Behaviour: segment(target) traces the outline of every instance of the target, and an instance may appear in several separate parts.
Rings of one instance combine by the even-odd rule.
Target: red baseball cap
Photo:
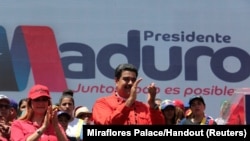
[[[186,109],[184,107],[184,105],[183,101],[179,99],[174,99],[176,100],[173,100],[174,105],[177,107],[181,108],[182,110]]]
[[[40,84],[36,84],[38,85],[34,85],[30,90],[28,96],[28,98],[33,99],[35,99],[42,96],[47,96],[45,97],[51,98],[50,95],[48,87]]]

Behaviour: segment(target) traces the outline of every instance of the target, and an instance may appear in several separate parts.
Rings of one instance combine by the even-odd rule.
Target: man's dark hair
[[[74,93],[73,90],[69,89],[65,89],[62,94],[63,95],[69,95],[73,97]]]
[[[119,64],[115,70],[115,76],[118,80],[120,78],[123,71],[131,71],[136,73],[136,78],[138,75],[138,71],[136,67],[134,65],[130,64]]]

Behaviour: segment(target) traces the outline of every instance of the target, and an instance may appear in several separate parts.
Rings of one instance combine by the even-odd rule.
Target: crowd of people
[[[148,89],[147,102],[145,103],[137,100],[137,95],[136,88],[143,79],[138,77],[138,70],[133,64],[119,64],[115,70],[114,78],[115,82],[115,91],[108,96],[102,97],[95,101],[91,110],[87,107],[83,105],[79,106],[75,106],[74,93],[70,88],[63,91],[58,103],[53,104],[51,95],[48,87],[40,84],[35,84],[29,91],[26,98],[20,100],[19,103],[9,98],[5,95],[0,95],[0,141],[19,141],[24,140],[29,141],[38,140],[43,141],[47,140],[54,141],[84,141],[83,132],[84,125],[208,125],[243,124],[235,121],[235,117],[231,118],[234,123],[229,123],[223,114],[227,113],[230,106],[229,102],[225,101],[222,106],[221,111],[221,116],[217,118],[214,118],[205,113],[206,105],[205,100],[200,96],[194,96],[189,101],[188,106],[184,105],[182,100],[178,99],[167,99],[163,100],[156,97],[156,87],[154,83],[148,84]],[[238,119],[238,114],[236,114]]]
[[[73,97],[74,92],[72,90],[68,89],[62,92],[62,95],[57,104],[52,104],[52,98],[49,90],[47,86],[39,84],[35,84],[30,90],[26,98],[24,98],[17,102],[15,100],[11,99],[5,95],[0,95],[0,141],[19,141],[23,140],[28,141],[33,141],[37,140],[44,141],[83,141],[83,125],[89,125],[93,124],[92,117],[92,113],[87,107],[83,106],[79,106],[75,107],[74,96]]]

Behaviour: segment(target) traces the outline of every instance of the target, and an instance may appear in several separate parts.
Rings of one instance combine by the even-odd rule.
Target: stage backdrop
[[[218,116],[221,102],[231,98],[237,88],[249,87],[250,81],[249,75],[250,71],[250,37],[250,2],[245,0],[211,0],[207,1],[193,0],[184,1],[178,0],[157,0],[153,1],[147,0],[140,1],[136,0],[117,1],[113,0],[98,1],[94,0],[70,1],[66,0],[18,1],[11,0],[5,1],[1,0],[0,11],[0,92],[16,100],[26,97],[30,87],[36,83],[47,85],[51,91],[54,103],[57,103],[63,89],[68,88],[75,90],[76,105],[84,105],[90,108],[97,98],[108,95],[114,90],[114,68],[121,63],[133,63],[139,70],[139,77],[143,78],[138,89],[139,94],[138,99],[142,101],[146,101],[146,86],[152,82],[156,83],[158,90],[158,97],[162,99],[182,99],[186,104],[192,95],[203,95],[207,105],[206,112],[214,117]]]

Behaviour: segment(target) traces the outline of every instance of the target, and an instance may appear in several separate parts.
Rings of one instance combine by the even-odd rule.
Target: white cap
[[[75,116],[76,118],[79,114],[83,113],[87,113],[91,114],[91,113],[88,109],[87,107],[83,106],[79,107],[78,107],[75,112]]]
[[[4,95],[0,94],[0,100],[4,100],[8,101],[9,104],[10,102],[10,101],[8,97]]]

